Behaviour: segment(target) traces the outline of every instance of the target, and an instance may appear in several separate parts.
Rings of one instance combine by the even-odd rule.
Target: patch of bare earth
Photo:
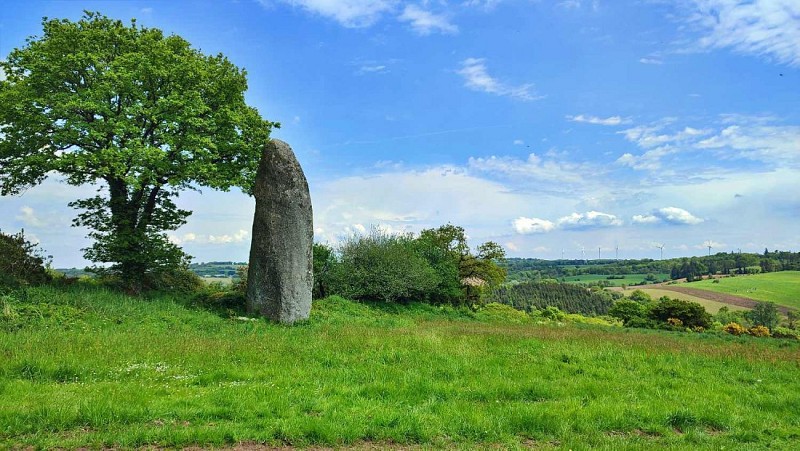
[[[752,309],[759,302],[752,299],[734,295],[709,291],[700,289],[683,287],[671,285],[663,285],[658,288],[694,296],[704,299]],[[778,310],[785,314],[792,309],[782,306],[778,306]]]

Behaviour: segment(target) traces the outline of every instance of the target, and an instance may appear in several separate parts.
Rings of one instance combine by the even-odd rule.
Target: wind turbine
[[[708,240],[710,241],[707,241],[708,253],[709,257],[711,255],[712,245],[712,241]]]
[[[663,260],[663,248],[665,247],[664,244],[657,243],[656,242],[655,247],[660,249],[660,259]]]
[[[615,260],[619,260],[618,253],[619,249],[619,245],[617,244],[615,244]]]
[[[581,250],[582,256],[582,261],[583,259],[584,263],[586,263],[585,252],[585,247],[582,246]]]

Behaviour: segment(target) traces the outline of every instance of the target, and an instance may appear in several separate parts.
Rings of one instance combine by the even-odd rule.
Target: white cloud
[[[753,126],[739,125],[732,125],[723,129],[716,135],[698,142],[696,147],[702,149],[719,149],[721,157],[732,156],[725,150],[732,150],[737,151],[734,156],[767,162],[779,162],[800,163],[800,126],[780,126],[758,125]]]
[[[616,163],[621,165],[630,167],[636,170],[648,170],[653,171],[661,168],[661,160],[666,156],[677,152],[679,150],[670,146],[664,146],[646,151],[644,154],[637,156],[627,152],[617,159]]]
[[[510,97],[525,101],[530,101],[542,98],[533,92],[533,84],[526,84],[515,86],[508,85],[489,75],[484,58],[467,58],[461,62],[462,67],[456,72],[465,79],[465,86],[473,90],[489,93],[497,95]]]
[[[515,252],[519,250],[518,246],[512,242],[507,242],[506,244],[505,242],[505,247],[510,251]]]
[[[663,61],[659,59],[655,58],[640,58],[639,61],[641,64],[656,65],[662,65]]]
[[[369,27],[379,20],[384,14],[392,12],[398,4],[398,0],[280,0],[280,1],[318,15],[335,20],[345,27],[356,28]],[[261,4],[269,5],[269,0],[259,0]]]
[[[580,114],[576,116],[567,116],[566,118],[573,122],[586,123],[598,125],[613,126],[623,124],[630,123],[630,119],[619,117],[621,116],[613,116],[605,118]]]
[[[455,34],[459,31],[457,26],[449,22],[446,16],[430,12],[412,4],[413,5],[407,5],[400,16],[398,16],[398,20],[402,22],[408,22],[414,31],[421,35],[428,35],[432,33],[437,32],[444,34]]]
[[[573,213],[567,216],[560,218],[557,223],[558,227],[564,229],[583,229],[618,226],[622,225],[622,221],[618,219],[615,215],[596,211],[591,211],[584,213]]]
[[[19,209],[21,214],[14,218],[22,222],[25,226],[34,227],[41,227],[45,225],[45,222],[38,217],[35,212],[34,209],[28,206],[23,206]]]
[[[315,205],[315,224],[325,231],[317,237],[322,241],[335,242],[355,224],[371,225],[380,224],[389,225],[401,231],[419,231],[424,228],[437,227],[448,222],[468,227],[470,235],[485,237],[503,228],[508,218],[516,216],[533,202],[533,198],[510,190],[502,184],[471,175],[465,169],[451,166],[439,166],[420,170],[392,170],[364,176],[352,176],[335,179],[315,185],[312,194]],[[539,196],[543,203],[547,201],[547,196]]]
[[[491,10],[496,6],[504,0],[467,0],[463,2],[463,6],[476,7],[481,8],[485,10]]]
[[[388,73],[389,71],[386,65],[362,65],[356,73],[359,75],[372,74],[379,74]]]
[[[143,8],[139,11],[143,14],[150,14],[153,12],[153,8],[151,7],[146,7],[144,8]]]
[[[208,235],[208,243],[213,244],[219,244],[240,243],[246,241],[249,235],[249,233],[245,230],[241,229],[232,235],[224,234],[226,235]]]
[[[676,207],[666,207],[657,209],[648,214],[642,215],[634,215],[632,219],[634,223],[643,224],[655,224],[662,223],[678,225],[694,225],[702,223],[704,220],[693,215],[686,210]]]
[[[796,0],[693,0],[693,6],[689,20],[700,28],[702,35],[697,44],[702,49],[730,48],[738,53],[756,55],[790,66],[800,66],[800,2]]]
[[[475,170],[519,178],[576,183],[581,183],[584,179],[580,172],[581,166],[574,164],[556,161],[551,159],[545,160],[531,152],[526,160],[521,160],[511,157],[502,157],[492,156],[484,158],[480,157],[469,157],[468,166],[471,170]]]
[[[512,225],[515,231],[520,234],[546,233],[555,230],[556,226],[553,222],[547,220],[536,218],[519,217],[512,222]]]
[[[514,145],[518,145],[520,146],[525,144],[525,142],[523,140],[519,139],[515,139],[513,142]]]
[[[249,233],[245,229],[241,229],[233,234],[211,235],[198,234],[191,232],[186,233],[180,236],[173,234],[169,235],[168,237],[171,242],[177,245],[182,245],[190,243],[194,243],[203,245],[208,244],[217,245],[221,245],[237,243],[242,243],[248,241]]]
[[[650,148],[670,143],[679,142],[683,142],[700,136],[709,134],[712,131],[708,129],[698,129],[686,126],[684,129],[671,134],[669,133],[659,133],[671,119],[668,119],[654,125],[644,126],[638,126],[623,130],[617,133],[623,134],[627,140],[636,143],[639,147],[646,148]]]

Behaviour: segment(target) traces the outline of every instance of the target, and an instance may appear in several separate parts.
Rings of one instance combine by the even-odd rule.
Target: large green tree
[[[71,185],[97,184],[99,195],[70,204],[82,211],[73,224],[90,227],[94,244],[84,251],[89,260],[106,264],[134,289],[149,275],[187,261],[184,253],[167,239],[165,232],[183,225],[190,212],[179,209],[173,201],[181,190],[203,187],[226,190],[236,186],[250,190],[262,149],[274,124],[261,118],[258,112],[245,104],[246,73],[222,55],[206,56],[177,35],[165,36],[162,31],[113,20],[98,13],[86,12],[79,21],[43,19],[43,36],[29,38],[23,47],[13,50],[0,65],[7,78],[0,82],[0,191],[3,195],[16,194],[42,182],[48,175],[59,174]]]

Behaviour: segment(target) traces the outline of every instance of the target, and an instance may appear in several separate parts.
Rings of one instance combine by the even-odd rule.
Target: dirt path
[[[759,301],[739,296],[723,293],[714,292],[700,289],[683,287],[665,284],[658,287],[660,289],[677,292],[709,300],[743,307],[752,309]],[[784,314],[793,309],[783,306],[777,306],[778,310]]]

